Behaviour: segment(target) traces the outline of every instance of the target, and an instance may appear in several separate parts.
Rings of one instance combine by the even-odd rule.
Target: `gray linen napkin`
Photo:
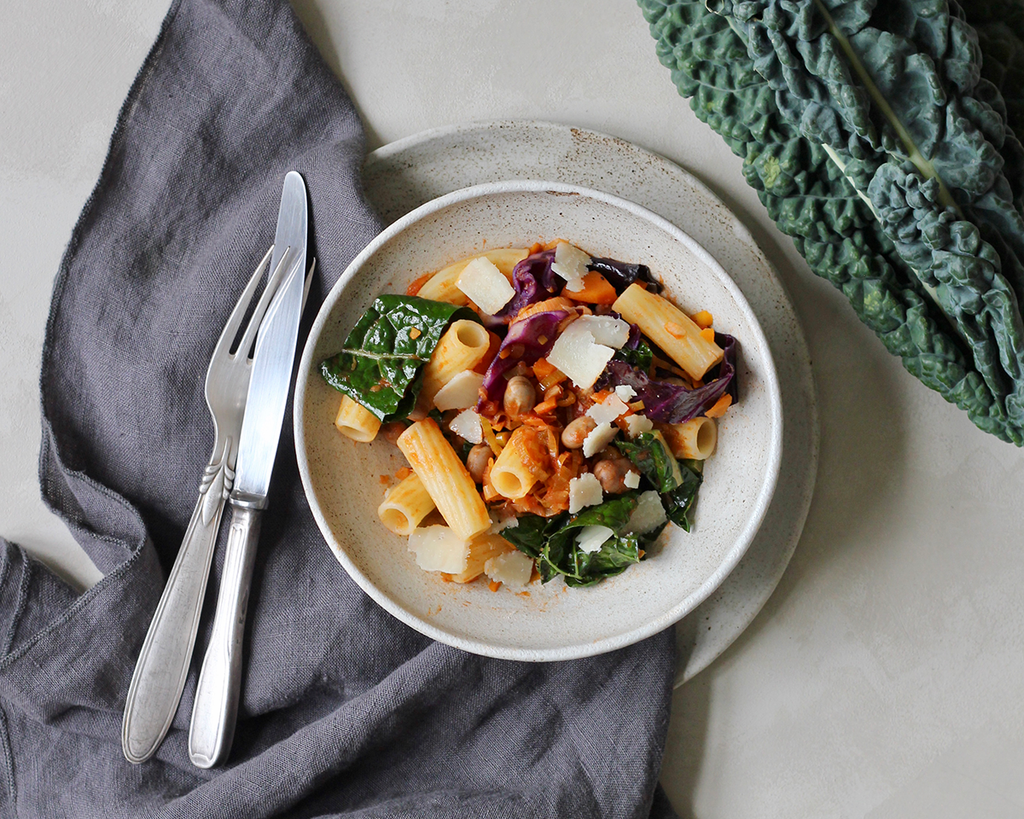
[[[175,3],[122,109],[102,174],[73,234],[55,288],[42,365],[43,440],[40,470],[43,495],[106,576],[81,597],[11,543],[0,543],[0,815],[28,817],[246,816],[543,817],[674,815],[656,784],[666,731],[674,660],[672,631],[612,654],[574,662],[531,664],[486,660],[428,640],[385,613],[353,584],[322,542],[297,479],[290,416],[286,420],[251,593],[243,696],[232,757],[224,768],[201,772],[187,761],[186,736],[196,677],[195,663],[171,732],[154,761],[133,767],[120,754],[120,727],[126,692],[141,642],[189,518],[213,433],[201,390],[208,356],[241,287],[272,238],[283,174],[293,167],[304,174],[310,193],[313,248],[321,271],[310,296],[314,307],[353,257],[381,227],[358,192],[363,132],[352,105],[303,32],[288,4],[271,0],[181,0]]]

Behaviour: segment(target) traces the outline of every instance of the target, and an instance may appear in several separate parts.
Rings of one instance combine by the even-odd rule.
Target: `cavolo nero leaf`
[[[404,418],[414,407],[418,387],[417,377],[423,364],[428,361],[449,323],[456,318],[477,319],[476,314],[466,308],[413,296],[385,294],[378,297],[349,334],[342,351],[320,363],[321,373],[329,384],[362,405],[383,421]]]
[[[859,316],[916,377],[965,410],[978,426],[1006,440],[1024,444],[1024,404],[1021,400],[1019,294],[1015,289],[1017,215],[1012,212],[1020,186],[1020,144],[1002,121],[998,88],[978,78],[976,41],[957,8],[938,3],[816,2],[812,0],[753,0],[743,3],[709,0],[710,12],[701,0],[639,0],[663,62],[698,116],[718,131],[744,162],[744,174],[780,228],[791,236],[813,271],[842,289]],[[883,66],[874,80],[894,111],[918,129],[916,157],[878,107],[829,25],[840,31],[863,59],[882,63],[887,52],[895,65]],[[911,160],[923,157],[938,173],[930,176]],[[952,172],[968,158],[976,175]],[[944,204],[943,186],[956,202],[956,209]]]
[[[640,470],[642,475],[660,495],[663,507],[669,520],[688,532],[691,527],[691,515],[703,478],[701,461],[676,460],[672,454],[666,441],[659,431],[638,434],[632,441],[619,440],[615,445]]]
[[[522,552],[535,559],[537,568],[543,583],[561,575],[569,586],[588,586],[620,573],[643,558],[642,549],[657,537],[661,529],[641,535],[626,532],[631,515],[638,505],[639,492],[629,492],[612,498],[599,505],[586,508],[573,517],[566,513],[550,518],[529,514],[517,516],[517,525],[502,530],[502,535]],[[605,526],[614,533],[596,551],[588,553],[580,549],[577,538],[586,526]]]

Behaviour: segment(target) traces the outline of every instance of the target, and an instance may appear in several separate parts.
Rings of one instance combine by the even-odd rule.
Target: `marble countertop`
[[[821,429],[819,469],[814,499],[796,554],[774,595],[745,633],[712,665],[676,692],[661,780],[682,817],[902,817],[1021,817],[1024,806],[1024,452],[976,430],[964,415],[913,379],[856,318],[840,293],[811,274],[789,240],[774,227],[723,140],[695,118],[655,56],[655,47],[639,9],[633,3],[594,0],[586,5],[528,0],[455,0],[421,3],[302,0],[295,5],[304,25],[357,104],[371,149],[428,128],[478,120],[533,119],[575,125],[622,138],[674,160],[704,182],[734,210],[775,265],[795,304],[812,356]],[[62,524],[41,503],[37,480],[40,356],[53,280],[76,218],[97,179],[121,102],[159,29],[166,1],[42,0],[6,5],[0,15],[0,328],[0,531],[84,588],[99,576]]]

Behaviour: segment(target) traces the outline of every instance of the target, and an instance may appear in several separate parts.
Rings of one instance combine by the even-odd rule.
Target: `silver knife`
[[[191,760],[196,766],[207,769],[224,761],[231,749],[238,709],[242,663],[242,643],[248,598],[262,513],[265,508],[290,385],[304,296],[307,225],[307,195],[302,177],[295,171],[286,174],[281,202],[270,270],[284,260],[290,271],[276,293],[259,330],[239,444],[234,485],[229,500],[232,515],[211,638],[200,673],[191,720],[188,745]]]

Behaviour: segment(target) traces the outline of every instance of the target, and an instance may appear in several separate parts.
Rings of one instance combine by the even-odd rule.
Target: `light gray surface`
[[[813,279],[788,240],[773,228],[720,138],[695,119],[658,62],[642,16],[632,3],[594,0],[583,17],[577,4],[454,0],[422,4],[319,1],[298,3],[300,17],[353,96],[366,124],[371,148],[427,128],[478,119],[527,118],[575,124],[626,139],[675,160],[701,178],[736,211],[780,271],[801,319],[815,366],[822,437],[816,494],[800,545],[776,593],[749,629],[718,661],[676,693],[662,780],[683,817],[1018,817],[1024,813],[1024,649],[1024,453],[976,431],[963,415],[907,376],[827,283]],[[0,13],[0,305],[0,442],[6,467],[0,475],[0,531],[86,584],[97,577],[61,525],[38,501],[39,359],[52,284],[65,243],[100,170],[120,103],[159,28],[164,2],[56,1],[5,5]]]

